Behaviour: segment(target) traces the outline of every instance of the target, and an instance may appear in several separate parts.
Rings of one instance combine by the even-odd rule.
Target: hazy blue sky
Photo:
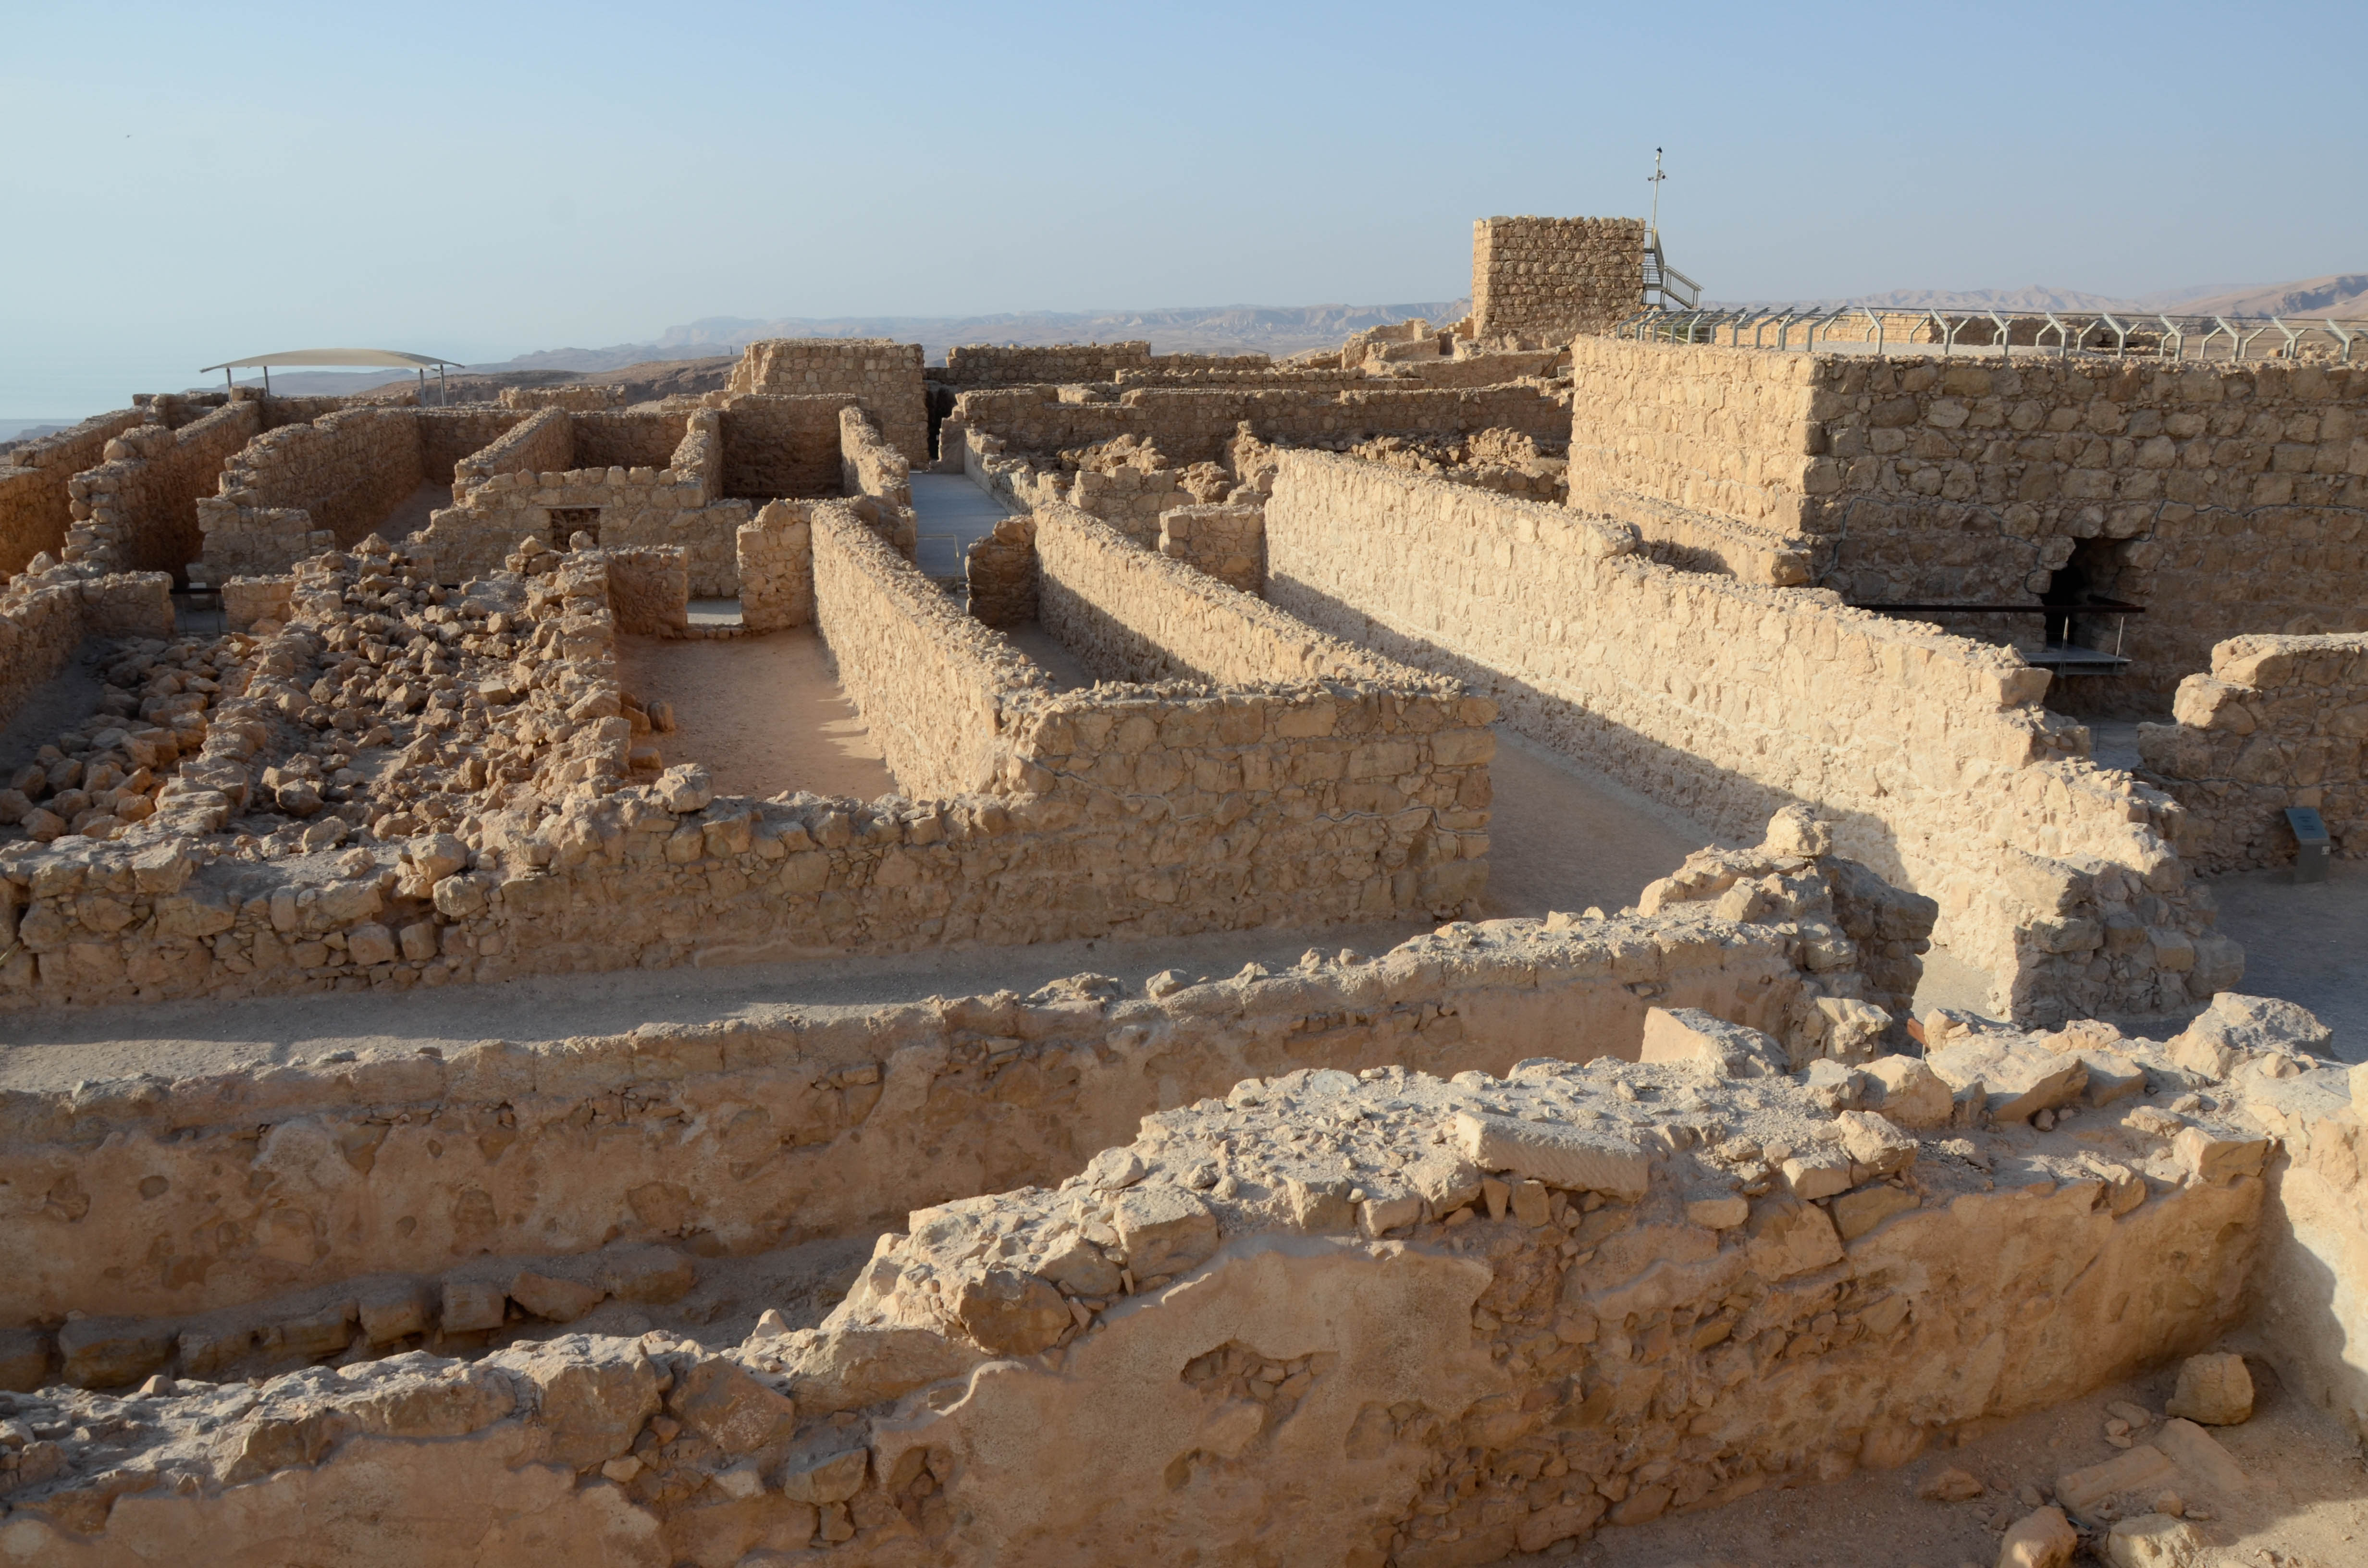
[[[482,361],[536,348],[640,341],[692,318],[1443,299],[1466,289],[1471,219],[1494,213],[1642,214],[1654,145],[1669,149],[1663,220],[1672,260],[1723,298],[1789,297],[1908,287],[2053,285],[2115,294],[2368,268],[2368,127],[2352,63],[2368,51],[2368,5],[1604,6],[508,5],[71,5],[0,2],[0,416],[84,414],[238,354],[324,343],[392,346]]]

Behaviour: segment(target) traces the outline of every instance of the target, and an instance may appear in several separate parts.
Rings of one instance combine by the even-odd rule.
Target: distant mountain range
[[[2368,273],[2333,274],[2290,283],[2248,286],[2204,285],[2135,297],[2111,297],[2037,285],[2011,290],[1909,290],[1807,301],[1730,301],[1729,308],[1787,302],[1827,308],[1849,304],[1892,310],[1994,310],[2001,312],[2074,312],[2260,316],[2368,317]]]

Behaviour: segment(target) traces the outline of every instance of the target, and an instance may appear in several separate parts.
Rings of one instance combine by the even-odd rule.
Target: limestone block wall
[[[930,460],[927,396],[923,382],[921,347],[882,339],[770,339],[749,344],[732,373],[729,393],[851,394],[879,425],[883,438],[913,465],[926,465]]]
[[[1002,638],[961,610],[844,504],[823,503],[811,512],[814,622],[834,654],[842,686],[864,715],[869,730],[901,787],[916,797],[932,798],[990,790],[1001,784],[1010,752],[1006,709],[1024,694],[1051,692],[1051,680]]]
[[[439,483],[449,474],[456,486],[463,483],[462,462],[495,445],[528,418],[527,413],[506,408],[466,405],[416,409],[412,415],[419,431],[420,466],[424,482]],[[564,455],[557,466],[566,466]]]
[[[1604,333],[1640,307],[1645,224],[1637,219],[1497,217],[1474,221],[1472,286],[1473,336],[1477,339],[1509,338],[1531,349],[1559,345],[1577,335]]]
[[[997,628],[1027,624],[1037,619],[1039,608],[1033,512],[1000,518],[990,534],[973,542],[965,554],[965,584],[968,613],[985,625]]]
[[[1178,506],[1160,514],[1156,548],[1162,555],[1181,561],[1252,597],[1262,597],[1264,578],[1263,504]]]
[[[1773,557],[1805,555],[1809,576],[1860,601],[2028,603],[2078,552],[2092,593],[2148,607],[2128,623],[2123,650],[2136,664],[2125,676],[2081,684],[2069,695],[2098,711],[2158,714],[2182,674],[2205,665],[2214,642],[2254,631],[2305,633],[2368,631],[2368,369],[2268,362],[2169,365],[2035,355],[2005,362],[1816,355],[1588,338],[1574,351],[1573,502],[1626,517],[1626,496],[1680,509],[1702,536],[1739,533]],[[1663,531],[1647,510],[1634,515],[1648,533]],[[2038,618],[2010,630],[2035,636]]]
[[[814,608],[814,565],[811,532],[813,503],[778,499],[768,503],[737,529],[735,540],[743,627],[756,633],[812,624]]]
[[[612,653],[613,597],[600,552],[560,553],[529,540],[461,597],[436,588],[427,562],[362,550],[298,563],[285,628],[267,638],[226,637],[205,655],[221,687],[171,698],[176,746],[149,816],[97,837],[12,838],[0,847],[0,913],[13,918],[14,955],[0,963],[0,1006],[18,1009],[325,989],[398,989],[548,973],[908,950],[955,942],[1022,943],[1459,912],[1485,877],[1485,816],[1447,814],[1485,801],[1484,726],[1493,709],[1393,684],[1286,682],[1243,689],[1174,683],[1044,698],[1042,673],[1002,649],[998,686],[973,700],[1001,704],[991,791],[929,801],[714,800],[692,767],[653,786],[629,784],[638,753]],[[986,633],[880,540],[861,498],[817,505],[817,588],[849,688],[869,698],[878,733],[945,696],[942,680],[896,686],[894,661]],[[405,776],[360,790],[302,831],[367,836],[346,856],[261,856],[232,819],[293,805],[307,746],[322,729],[405,735]],[[104,597],[113,585],[67,565],[39,587]],[[404,860],[405,840],[442,827],[467,840]],[[963,737],[930,718],[929,754],[962,756]],[[531,683],[516,674],[521,649],[546,655]]]
[[[554,405],[535,412],[455,462],[453,469],[455,502],[465,501],[467,494],[495,476],[562,471],[573,466],[574,445],[572,422],[566,411]]]
[[[569,468],[664,468],[669,466],[686,432],[682,412],[643,412],[621,410],[571,412],[569,421],[572,447]]]
[[[2140,753],[2149,778],[2187,809],[2180,843],[2182,856],[2206,874],[2293,862],[2295,844],[2283,812],[2294,806],[2318,809],[2336,843],[2336,852],[2349,859],[2368,856],[2368,635],[2247,636],[2216,644],[2209,674],[2189,675],[2177,687],[2173,723],[2138,725]]]
[[[1310,679],[1389,683],[1445,701],[1461,697],[1459,682],[1423,674],[1326,633],[1159,552],[1143,549],[1100,520],[1069,507],[1050,505],[1035,513],[1041,619],[1048,631],[1103,678],[1142,681],[1200,679],[1223,685]]]
[[[2020,1019],[2167,1010],[2234,983],[2242,952],[2218,935],[2175,849],[2181,809],[2165,795],[2078,757],[2086,737],[2038,706],[2048,679],[2006,651],[1843,607],[1823,592],[1762,587],[1655,563],[1621,524],[1318,453],[1283,450],[1266,512],[1269,599],[1308,622],[1424,667],[1459,676],[1500,702],[1515,727],[1728,833],[1741,834],[1786,801],[1805,801],[1832,816],[1841,849],[1940,904],[1939,941],[1994,978],[1990,1006]]]
[[[692,595],[728,597],[737,592],[736,532],[750,512],[746,502],[719,500],[723,416],[709,409],[667,415],[579,414],[554,408],[542,410],[463,464],[471,478],[455,483],[456,506],[436,511],[421,538],[445,580],[455,584],[495,571],[522,537],[561,545],[576,531],[587,531],[604,547],[679,547],[687,553]],[[657,466],[592,465],[598,458],[651,457],[667,441]],[[535,471],[528,463],[556,458],[569,467]]]
[[[1556,442],[1568,438],[1568,393],[1536,383],[1466,389],[1348,390],[1336,392],[1290,389],[1232,391],[1146,387],[1126,391],[1114,401],[1065,401],[1057,387],[1030,387],[964,392],[952,411],[974,439],[983,435],[1000,438],[1013,453],[1051,453],[1130,435],[1153,445],[1174,462],[1215,461],[1245,422],[1261,437],[1304,446],[1352,441],[1391,433],[1469,434],[1503,427]]]
[[[376,529],[419,486],[450,472],[459,494],[497,471],[539,456],[564,459],[565,430],[543,424],[530,436],[510,438],[524,416],[516,411],[377,405],[343,409],[274,398],[264,403],[267,428],[224,465],[214,494],[195,503],[204,569],[214,584],[243,574],[272,575],[325,550],[352,545]]]
[[[303,509],[341,548],[359,541],[421,484],[427,472],[423,466],[416,409],[354,407],[267,430],[246,444],[222,469],[218,483],[218,506],[205,509],[210,519],[230,507]]]
[[[925,373],[932,383],[958,389],[983,387],[1118,381],[1123,384],[1133,376],[1154,381],[1161,378],[1259,373],[1271,367],[1270,356],[1261,353],[1225,356],[1195,354],[1155,355],[1147,339],[1114,343],[1014,346],[977,345],[951,347],[944,367],[930,367]]]
[[[797,395],[711,393],[703,402],[722,412],[723,444],[723,494],[746,499],[817,498],[842,494],[841,410],[860,404],[853,393]]]
[[[610,609],[618,632],[665,636],[680,634],[689,625],[689,562],[681,546],[629,546],[603,549]]]
[[[70,562],[85,560],[108,569],[180,573],[199,558],[203,545],[199,501],[211,494],[229,460],[265,428],[266,412],[260,400],[242,399],[215,409],[176,428],[155,423],[127,431],[109,443],[104,462],[73,476],[68,485],[77,521],[62,556]]]
[[[47,552],[55,557],[63,549],[74,518],[70,482],[75,473],[98,465],[108,442],[143,423],[139,411],[127,409],[92,416],[70,429],[18,444],[0,454],[0,578],[21,571],[36,555]]]
[[[690,594],[699,597],[732,597],[739,592],[736,536],[753,510],[746,500],[720,500],[717,481],[722,470],[720,416],[711,410],[690,414],[664,467],[653,472],[645,495],[632,481],[646,469],[628,470],[625,485],[617,485],[613,466],[602,489],[612,497],[602,503],[596,535],[603,548],[655,547],[681,549],[687,561]]]
[[[848,495],[867,495],[896,507],[909,508],[913,506],[910,481],[911,465],[902,455],[883,441],[870,417],[859,406],[849,405],[839,410],[839,446],[842,465],[841,494]]]
[[[1368,379],[1361,370],[1289,369],[1264,364],[1241,368],[1166,368],[1168,359],[1200,358],[1204,357],[1171,356],[1152,361],[1152,368],[1121,369],[1110,381],[1120,391],[1140,387],[1238,389],[1292,388],[1314,391],[1335,392],[1363,385]],[[980,384],[1026,384],[989,382]]]

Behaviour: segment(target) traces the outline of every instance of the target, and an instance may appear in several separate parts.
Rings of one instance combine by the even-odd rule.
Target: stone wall
[[[2271,362],[2169,365],[2038,356],[2004,362],[1804,354],[1596,339],[1575,346],[1572,504],[1604,510],[1759,581],[1775,562],[1861,602],[2033,603],[2053,572],[2078,558],[2091,594],[2146,606],[2126,626],[2127,674],[2078,684],[2060,695],[2093,711],[2157,716],[2182,674],[2204,665],[2214,642],[2252,631],[2314,633],[2368,629],[2368,369]],[[2037,612],[2025,622],[1989,617],[1951,630],[2036,641]],[[2089,621],[2088,641],[2112,640],[2111,622]]]
[[[859,406],[849,405],[839,410],[842,495],[867,495],[892,506],[910,509],[913,505],[910,482],[911,466],[902,455],[883,442],[872,421]]]
[[[515,467],[527,457],[554,455],[537,447],[564,446],[564,431],[538,426],[538,436],[511,438],[522,415],[511,410],[371,405],[340,409],[335,400],[271,399],[264,403],[266,428],[222,466],[214,494],[199,497],[194,506],[208,580],[219,584],[235,575],[276,575],[309,555],[356,543],[375,530],[424,483],[438,483],[448,471],[461,492],[504,465]]]
[[[461,501],[487,482],[502,475],[536,475],[547,472],[561,472],[574,466],[573,423],[566,410],[554,406],[535,412],[457,461],[453,469],[455,499]]]
[[[811,625],[814,609],[814,564],[811,534],[812,503],[778,499],[768,503],[738,528],[735,540],[743,627],[754,633]]]
[[[1151,937],[1269,924],[1385,919],[1460,910],[1485,877],[1485,762],[1474,758],[1491,707],[1387,684],[1282,682],[1261,687],[1109,687],[1054,698],[1016,652],[997,689],[992,791],[934,801],[716,800],[695,767],[633,782],[662,765],[617,677],[605,561],[528,541],[461,594],[435,585],[425,562],[372,547],[298,563],[285,628],[261,639],[232,634],[119,661],[108,676],[142,711],[171,717],[173,744],[84,734],[92,763],[154,749],[139,821],[95,817],[90,835],[0,829],[0,906],[14,916],[15,951],[0,964],[0,1007],[18,1009],[324,990],[397,989],[543,974],[1121,936]],[[860,499],[817,505],[817,584],[850,691],[871,694],[875,734],[894,732],[895,707],[944,699],[878,671],[916,644],[986,633],[881,540]],[[336,761],[363,744],[387,745],[404,760],[375,779]],[[70,566],[53,570],[77,595],[108,590]],[[934,607],[953,624],[894,623]],[[933,754],[960,744],[930,732]]]
[[[74,1202],[33,1208],[0,1233],[0,1332],[85,1315],[153,1319],[239,1306],[387,1275],[439,1276],[470,1256],[550,1258],[653,1244],[736,1255],[894,1226],[914,1209],[1011,1186],[1055,1183],[1150,1114],[1224,1094],[1243,1078],[1304,1068],[1505,1072],[1524,1056],[1636,1056],[1649,1006],[1697,1007],[1776,1028],[1801,983],[1782,935],[1768,927],[1659,918],[1585,922],[1553,930],[1529,920],[1417,939],[1372,960],[1315,959],[1282,973],[1246,972],[1151,996],[1119,996],[1110,982],[860,1009],[785,1009],[762,1019],[564,1040],[486,1041],[448,1053],[195,1073],[158,1096],[142,1078],[104,1074],[80,1093],[16,1091],[0,1103],[0,1174],[12,1190],[48,1195],[70,1174]],[[603,1105],[597,1140],[585,1141],[582,1107]],[[615,1099],[622,1083],[640,1085],[629,1108]]]
[[[1021,626],[1037,619],[1039,608],[1033,512],[1000,518],[990,534],[973,541],[966,551],[964,566],[967,610],[973,617],[990,627]]]
[[[136,1267],[70,1281],[102,1301],[321,1284],[204,1321],[93,1316],[12,1337],[12,1364],[109,1390],[179,1367],[137,1404],[53,1384],[23,1401],[12,1552],[64,1568],[164,1559],[232,1568],[299,1537],[314,1554],[365,1561],[398,1531],[408,1551],[501,1568],[570,1557],[647,1568],[807,1553],[865,1568],[1010,1557],[1060,1568],[1189,1557],[1357,1568],[1448,1568],[1543,1551],[1682,1511],[1900,1467],[2202,1349],[2247,1322],[2263,1265],[2296,1284],[2259,1314],[2285,1386],[2362,1422],[2356,1369],[2328,1359],[2330,1234],[2357,1233],[2359,1117],[2317,1063],[2283,1081],[2190,1071],[2176,1041],[2116,1040],[2117,1085],[2069,1070],[2047,1098],[2080,1121],[2049,1130],[1914,1061],[1835,1087],[1756,1073],[1750,1026],[1656,1008],[1642,1025],[1733,1044],[1733,1063],[1618,1060],[1638,1006],[1604,971],[1667,960],[1651,934],[1609,926],[1561,947],[1526,933],[1440,933],[1387,957],[1134,1002],[1087,977],[1037,996],[938,1001],[845,1019],[638,1035],[213,1079],[97,1082],[12,1105],[0,1159],[52,1195],[26,1234],[112,1225]],[[703,1265],[669,1244],[523,1269],[505,1241],[552,1252],[598,1233],[738,1253],[943,1179],[956,1199],[907,1210],[818,1327],[766,1324],[729,1349],[584,1315],[611,1293],[651,1314],[689,1291]],[[2089,1505],[2152,1502],[2173,1474],[2197,1502],[2247,1481],[2202,1428],[2169,1421]],[[1983,1049],[2081,1062],[2061,1040],[1995,1035]],[[350,1284],[362,1238],[391,1272]],[[212,1383],[222,1358],[281,1374]],[[1131,1142],[1082,1156],[1149,1103]],[[401,1353],[440,1329],[465,1353]]]
[[[423,482],[441,484],[449,474],[455,487],[464,483],[463,462],[495,446],[528,417],[519,411],[479,405],[420,408],[412,413],[419,430],[420,461]]]
[[[851,394],[879,425],[883,438],[913,465],[925,466],[930,461],[927,395],[923,383],[921,347],[882,339],[769,339],[748,344],[731,375],[729,392],[799,395]]]
[[[1193,678],[1225,685],[1304,680],[1389,683],[1452,703],[1462,692],[1458,683],[1423,674],[1326,633],[1167,555],[1141,548],[1110,527],[1073,508],[1052,505],[1035,513],[1041,620],[1047,629],[1100,678],[1143,682]]]
[[[2248,636],[2216,644],[2209,674],[2190,675],[2177,687],[2173,723],[2138,725],[2139,750],[2149,778],[2187,808],[2180,844],[2182,857],[2206,874],[2293,863],[2296,843],[2283,813],[2290,806],[2317,809],[2344,858],[2368,856],[2368,636]]]
[[[655,412],[602,410],[570,414],[572,450],[567,468],[663,468],[670,466],[686,432],[683,411]]]
[[[1641,307],[1645,225],[1639,219],[1500,217],[1474,221],[1472,286],[1473,336],[1476,339],[1511,339],[1528,348],[1555,347],[1577,335],[1606,332]]]
[[[1304,446],[1350,442],[1392,433],[1469,434],[1503,427],[1559,443],[1569,436],[1568,394],[1533,382],[1489,388],[1315,392],[1291,389],[1238,391],[1137,388],[1109,401],[1066,401],[1057,387],[1030,387],[963,392],[951,417],[961,420],[974,446],[984,437],[998,439],[1014,454],[1048,454],[1128,436],[1155,446],[1173,462],[1216,461],[1245,422],[1262,438]]]
[[[610,608],[618,632],[664,636],[680,635],[689,626],[689,562],[681,546],[632,546],[603,549]]]
[[[1267,511],[1268,597],[1312,624],[1463,680],[1501,702],[1513,726],[1726,833],[1740,832],[1787,801],[1807,801],[1831,815],[1843,850],[1941,904],[1940,941],[1992,977],[1991,1007],[2023,1019],[2169,1010],[2234,983],[2242,962],[2237,944],[2213,934],[2209,903],[2195,895],[2174,847],[2181,811],[2165,795],[2085,761],[2086,733],[2040,708],[2048,677],[2001,650],[1840,606],[1825,593],[1757,586],[1652,562],[1622,524],[1322,454],[1283,450]]]
[[[62,551],[74,519],[70,482],[74,473],[99,464],[108,442],[143,423],[138,410],[118,410],[85,420],[70,429],[17,444],[0,453],[0,578],[21,571],[36,555],[47,552],[54,557]]]
[[[1125,381],[1131,377],[1153,378],[1260,372],[1270,367],[1270,358],[1263,353],[1225,356],[1193,354],[1154,355],[1148,339],[1111,343],[1017,346],[974,345],[950,347],[944,367],[930,367],[925,373],[931,382],[958,389],[986,387]]]
[[[709,408],[669,414],[573,413],[555,408],[540,411],[461,466],[453,507],[436,511],[420,539],[445,581],[458,583],[495,571],[522,537],[561,546],[576,531],[588,532],[603,547],[676,547],[685,551],[694,597],[730,597],[737,592],[736,532],[750,512],[746,502],[719,500],[723,415]],[[627,458],[655,458],[659,466],[600,461]],[[564,466],[539,471],[530,464],[552,460]]]
[[[1262,597],[1264,579],[1264,512],[1262,504],[1222,504],[1175,507],[1160,514],[1156,550],[1163,555],[1186,562],[1251,597]]]
[[[621,408],[628,403],[627,388],[621,384],[568,384],[546,387],[504,387],[498,399],[504,408],[517,410],[560,408],[575,413]]]
[[[216,490],[218,479],[233,455],[266,427],[266,410],[261,401],[241,398],[176,428],[155,423],[125,432],[108,444],[107,461],[74,476],[68,483],[77,519],[62,556],[115,570],[164,571],[177,576],[199,558],[203,546],[199,504]]]
[[[215,505],[201,509],[200,526],[211,530],[215,517],[245,508],[302,509],[339,549],[359,542],[417,489],[430,471],[423,468],[416,409],[355,407],[267,430],[247,443],[221,471]]]
[[[842,687],[861,710],[870,733],[903,790],[920,799],[990,791],[1002,784],[1010,750],[1008,706],[1026,693],[1050,694],[1051,681],[1005,640],[962,611],[846,506],[825,503],[812,511],[813,572],[816,627],[831,650]]]
[[[711,394],[703,401],[722,413],[723,442],[723,494],[751,500],[826,497],[841,494],[844,460],[840,448],[840,414],[860,403],[852,393],[800,395]]]

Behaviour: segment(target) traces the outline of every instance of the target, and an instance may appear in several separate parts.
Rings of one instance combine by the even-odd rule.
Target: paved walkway
[[[962,578],[969,544],[988,534],[1008,513],[1002,504],[965,476],[916,472],[910,476],[918,534],[917,566],[932,578]]]

